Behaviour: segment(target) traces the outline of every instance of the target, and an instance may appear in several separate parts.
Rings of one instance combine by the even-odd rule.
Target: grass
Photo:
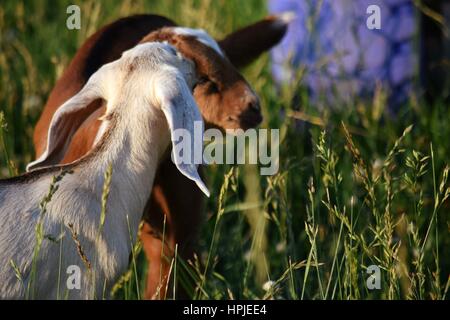
[[[208,167],[208,179],[212,195],[206,206],[207,221],[202,230],[197,258],[190,262],[179,259],[172,261],[171,278],[176,277],[165,298],[170,298],[181,286],[196,299],[448,299],[450,260],[448,249],[450,244],[449,231],[450,191],[448,177],[450,122],[449,106],[438,100],[432,106],[415,94],[394,116],[385,108],[385,95],[379,89],[370,102],[355,98],[351,103],[337,102],[328,108],[316,108],[317,102],[309,99],[301,85],[286,85],[278,89],[271,79],[268,56],[264,55],[242,72],[260,96],[265,119],[262,127],[280,128],[280,170],[275,176],[260,176],[255,165],[233,167],[226,165]],[[29,1],[2,1],[0,13],[0,176],[5,177],[22,172],[33,156],[32,132],[41,110],[53,85],[81,43],[101,25],[131,13],[148,12],[163,14],[184,25],[204,28],[218,38],[237,28],[267,15],[263,0],[231,1],[191,0],[180,2],[175,0],[143,1],[76,1],[82,10],[82,30],[70,31],[65,28],[65,8],[72,2],[43,0]],[[146,262],[139,243],[131,244],[134,255],[129,270],[114,287],[115,298],[137,299],[143,296]],[[377,265],[381,270],[381,289],[369,290],[366,284],[368,278],[367,267]],[[307,70],[299,70],[299,83]],[[13,261],[2,261],[8,264],[18,271]]]

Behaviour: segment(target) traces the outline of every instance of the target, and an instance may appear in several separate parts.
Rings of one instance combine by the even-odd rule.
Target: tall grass
[[[385,109],[385,94],[379,89],[371,102],[356,97],[352,102],[329,106],[324,101],[311,101],[301,85],[302,76],[308,70],[300,69],[295,83],[278,87],[272,82],[268,55],[264,55],[243,71],[246,77],[260,96],[265,119],[262,127],[281,128],[280,170],[275,176],[260,176],[252,165],[231,169],[228,165],[208,167],[208,178],[212,195],[206,206],[207,221],[202,230],[196,258],[192,261],[184,261],[178,254],[172,262],[172,290],[166,290],[168,299],[175,295],[180,286],[196,299],[448,299],[450,260],[448,253],[450,242],[449,234],[450,188],[448,178],[450,122],[449,106],[438,102],[431,106],[413,94],[409,102],[393,116]],[[204,28],[218,38],[239,27],[262,18],[266,13],[263,0],[233,1],[194,0],[122,1],[76,1],[82,8],[82,30],[70,31],[65,28],[65,9],[71,1],[2,1],[0,8],[0,153],[1,175],[5,177],[24,171],[24,165],[33,158],[32,132],[41,110],[54,83],[81,43],[101,25],[130,13],[151,12],[165,15],[184,25]],[[131,243],[133,255],[129,270],[113,288],[115,298],[138,299],[144,294],[146,261],[140,245]],[[371,265],[379,266],[381,273],[381,289],[370,290],[366,283],[369,276],[366,269]],[[319,104],[328,108],[317,108]]]

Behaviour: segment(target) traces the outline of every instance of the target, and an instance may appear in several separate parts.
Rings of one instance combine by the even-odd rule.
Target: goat
[[[202,68],[201,81],[194,89],[194,97],[200,109],[207,126],[223,128],[253,128],[261,122],[261,112],[258,105],[258,100],[248,84],[234,68],[245,66],[281,40],[292,17],[288,14],[281,15],[269,17],[226,36],[223,40],[217,42],[203,33],[202,37],[210,47],[221,53],[223,60],[219,67],[207,68],[212,64],[202,55],[198,55],[184,43],[184,53],[190,56]],[[175,245],[179,245],[179,255],[185,259],[192,257],[194,244],[202,221],[203,196],[193,185],[192,181],[180,174],[170,159],[166,158],[158,167],[150,200],[144,212],[144,225],[140,235],[149,264],[147,276],[146,298],[156,298],[164,296],[170,264],[162,258],[162,253],[170,257]],[[53,89],[35,128],[34,141],[37,158],[45,151],[49,124],[52,117],[60,105],[83,86],[87,78],[102,65],[115,59],[125,50],[135,45],[145,37],[149,40],[162,36],[151,32],[166,27],[173,28],[176,24],[167,18],[155,15],[136,15],[120,19],[102,28],[90,37],[81,47]],[[102,100],[96,100],[90,104],[90,112],[82,115],[81,124],[59,157],[52,159],[52,164],[72,162],[87,153],[94,145],[100,130],[101,122],[97,120],[104,114],[105,108]],[[198,37],[200,32],[192,29],[179,27],[173,31]],[[167,247],[163,245],[161,237],[165,220],[165,238]]]
[[[84,299],[93,297],[92,293],[110,292],[111,287],[127,268],[131,251],[130,239],[136,239],[138,227],[152,187],[157,165],[162,160],[171,141],[175,130],[182,128],[193,133],[195,120],[204,123],[191,91],[198,78],[193,62],[185,58],[170,44],[153,42],[140,44],[125,52],[120,59],[103,66],[93,74],[83,88],[56,111],[50,124],[46,149],[40,158],[30,164],[31,168],[43,165],[57,154],[59,149],[74,132],[77,115],[86,111],[92,101],[99,99],[106,101],[106,111],[102,119],[105,125],[101,139],[87,155],[70,164],[34,170],[22,176],[0,181],[0,262],[14,261],[24,280],[24,287],[19,283],[11,265],[5,264],[0,265],[0,298],[23,298],[31,280],[33,251],[37,236],[34,231],[36,223],[42,218],[45,235],[58,235],[64,225],[71,225],[90,266],[82,274],[82,288],[69,291],[69,299]],[[36,297],[43,299],[56,299],[58,290],[57,284],[58,264],[62,260],[63,270],[72,265],[81,265],[82,261],[74,243],[66,239],[62,242],[61,259],[58,246],[47,240],[43,240],[38,258],[35,288]],[[100,226],[101,201],[105,170],[111,165],[113,170],[104,226]],[[198,174],[195,165],[179,162],[174,152],[176,166],[181,173],[196,183],[200,189],[208,195],[208,191]],[[39,207],[39,203],[45,197],[52,179],[60,170],[71,171],[59,181],[58,188],[47,205],[45,215]]]

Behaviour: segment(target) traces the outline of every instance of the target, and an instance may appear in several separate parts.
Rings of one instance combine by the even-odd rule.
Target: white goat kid
[[[68,298],[75,299],[101,298],[103,292],[109,293],[112,286],[127,268],[131,251],[131,239],[136,239],[138,227],[144,207],[151,190],[156,167],[170,144],[171,136],[176,129],[187,129],[193,137],[194,121],[203,121],[191,92],[196,80],[194,63],[183,58],[171,45],[160,43],[144,43],[126,52],[120,59],[104,66],[94,74],[80,92],[69,100],[55,113],[50,126],[46,153],[28,167],[42,166],[47,160],[58,156],[59,152],[69,142],[61,140],[63,130],[73,136],[77,113],[83,112],[94,99],[102,98],[107,101],[107,111],[102,119],[105,129],[100,141],[87,156],[68,165],[39,169],[19,177],[0,181],[0,298],[23,298],[27,296],[44,299]],[[101,198],[105,172],[111,164],[113,171],[104,224],[100,231]],[[81,288],[69,290],[66,286],[66,270],[71,264],[81,268]],[[71,170],[58,183],[58,189],[46,205],[46,212],[42,213],[39,204],[48,193],[52,178],[62,170]],[[183,164],[176,160],[178,169],[193,181],[208,195],[207,188],[200,179],[195,165]],[[41,216],[44,238],[36,261],[36,271],[32,272],[33,256],[37,239],[35,228]],[[57,238],[63,230],[65,236],[60,241],[49,241],[50,236]],[[78,234],[74,241],[71,236],[71,230]],[[58,275],[61,271],[61,283],[58,289]],[[24,281],[17,280],[17,270]],[[84,253],[85,261],[81,258]]]

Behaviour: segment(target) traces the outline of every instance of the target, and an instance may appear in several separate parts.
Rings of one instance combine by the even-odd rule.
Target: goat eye
[[[204,84],[209,81],[209,79],[205,77],[201,77],[203,78],[200,78],[197,84],[200,85]]]
[[[211,93],[215,93],[219,92],[219,89],[216,83],[212,81],[209,81],[208,84],[208,91]]]
[[[208,80],[207,78],[203,77],[199,79],[195,84],[193,88],[194,89],[198,86],[204,85]]]
[[[201,77],[203,78],[200,78],[194,87],[194,90],[196,86],[204,86],[204,87],[207,91],[207,93],[217,93],[219,90],[218,86],[215,82],[210,79],[206,77]]]

